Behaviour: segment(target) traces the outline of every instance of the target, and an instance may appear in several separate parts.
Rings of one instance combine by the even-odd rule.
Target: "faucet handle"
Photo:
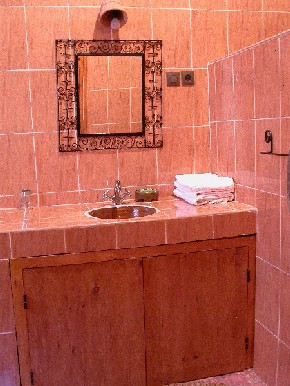
[[[127,196],[131,197],[129,196],[131,196],[131,192],[126,188],[124,188],[124,194],[122,195]]]
[[[109,194],[109,189],[108,189],[106,190],[105,190],[102,197],[104,198],[102,199],[111,199],[110,195]]]

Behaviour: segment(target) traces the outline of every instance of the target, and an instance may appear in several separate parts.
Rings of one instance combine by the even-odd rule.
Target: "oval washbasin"
[[[101,219],[127,219],[139,217],[143,217],[154,214],[157,210],[155,208],[150,206],[134,205],[120,205],[122,206],[110,207],[105,207],[89,210],[91,211],[86,212],[89,216],[94,217]]]

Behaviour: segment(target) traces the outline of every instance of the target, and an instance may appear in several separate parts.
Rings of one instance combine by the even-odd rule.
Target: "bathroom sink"
[[[109,207],[104,207],[96,209],[93,209],[87,212],[86,211],[87,215],[101,219],[127,219],[139,217],[143,217],[154,214],[157,210],[155,208],[150,206],[136,205],[119,205],[121,206]]]

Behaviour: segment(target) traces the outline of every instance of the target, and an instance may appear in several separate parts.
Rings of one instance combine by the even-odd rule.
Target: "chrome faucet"
[[[131,196],[131,193],[126,189],[128,188],[124,188],[124,192],[125,193],[121,194],[122,187],[121,186],[120,180],[116,180],[116,182],[114,188],[114,193],[111,197],[109,194],[109,190],[106,190],[103,194],[103,198],[112,200],[113,205],[120,205],[125,198],[127,196]]]

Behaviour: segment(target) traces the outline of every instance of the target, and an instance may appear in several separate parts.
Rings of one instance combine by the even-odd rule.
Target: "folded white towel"
[[[205,193],[212,194],[223,194],[226,192],[234,192],[234,185],[228,185],[230,186],[211,188],[207,187],[203,188],[199,187],[190,187],[186,185],[183,185],[176,180],[174,182],[174,186],[180,191],[186,193],[200,193],[207,194]]]
[[[190,174],[176,175],[175,179],[179,184],[192,190],[196,191],[204,189],[208,189],[233,188],[235,183],[231,177],[224,177],[211,173],[202,173],[200,174]]]
[[[232,201],[234,200],[234,194],[230,192],[229,192],[222,194],[206,194],[196,193],[186,192],[182,192],[178,189],[174,189],[173,193],[175,196],[180,198],[191,204],[196,205],[200,205],[218,203]]]

